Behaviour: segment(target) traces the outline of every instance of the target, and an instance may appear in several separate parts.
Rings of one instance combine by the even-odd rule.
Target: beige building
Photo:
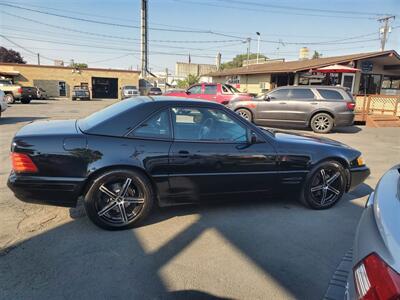
[[[396,51],[392,50],[378,52],[362,53],[330,57],[326,57],[315,59],[307,59],[292,61],[267,63],[251,65],[239,68],[228,69],[208,74],[212,79],[213,82],[222,83],[228,83],[232,84],[241,90],[253,93],[261,93],[266,92],[278,86],[293,85],[315,85],[319,84],[328,85],[340,85],[349,88],[353,94],[381,94],[400,95],[400,56]],[[359,71],[352,73],[330,73],[329,75],[317,72],[316,69],[333,65],[338,64],[359,69]]]
[[[198,76],[202,76],[202,75],[217,71],[217,67],[216,65],[208,64],[199,64],[191,63],[177,62],[175,66],[175,77],[180,78],[185,78],[190,74]]]
[[[111,69],[89,68],[78,69],[70,67],[58,66],[0,63],[0,77],[10,79],[16,84],[23,86],[34,86],[44,89],[47,93],[49,97],[71,97],[72,90],[74,86],[86,87],[90,90],[91,98],[116,99],[120,99],[122,86],[127,85],[132,85],[139,86],[139,71]]]

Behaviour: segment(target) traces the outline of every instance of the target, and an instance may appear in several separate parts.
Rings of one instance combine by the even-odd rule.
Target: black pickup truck
[[[38,92],[36,87],[28,87],[24,86],[26,87],[22,87],[21,102],[21,103],[25,104],[29,104],[30,103],[32,99],[37,99]]]

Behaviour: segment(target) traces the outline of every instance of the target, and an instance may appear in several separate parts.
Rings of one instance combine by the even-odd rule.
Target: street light
[[[257,41],[257,57],[256,62],[258,65],[259,61],[260,45],[260,36],[261,36],[260,32],[256,32],[257,36],[258,36]]]

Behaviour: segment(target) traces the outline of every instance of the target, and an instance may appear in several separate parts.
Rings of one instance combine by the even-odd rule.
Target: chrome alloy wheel
[[[145,201],[143,194],[138,185],[135,186],[131,178],[118,178],[115,180],[101,185],[97,194],[96,208],[98,216],[100,217],[109,223],[121,225],[127,224],[135,218],[139,213]]]
[[[248,114],[249,113],[244,112],[246,111],[239,110],[237,113],[238,115],[247,120],[251,119],[250,118]]]
[[[340,172],[334,169],[326,169],[322,168],[320,171],[315,174],[311,184],[310,192],[312,200],[318,205],[322,207],[327,206],[336,201],[341,196],[342,192],[341,190],[343,185],[342,182],[343,179]]]
[[[327,116],[321,115],[314,119],[314,126],[317,130],[322,131],[326,130],[330,125],[330,121]]]

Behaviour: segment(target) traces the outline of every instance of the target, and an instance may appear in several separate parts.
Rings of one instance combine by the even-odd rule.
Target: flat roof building
[[[6,63],[0,63],[0,77],[10,79],[16,84],[23,86],[34,86],[44,89],[49,97],[71,97],[72,89],[77,86],[89,88],[91,98],[110,99],[121,99],[121,86],[128,85],[132,85],[139,86],[139,71],[113,69],[91,68],[79,68],[59,66],[21,64]]]

